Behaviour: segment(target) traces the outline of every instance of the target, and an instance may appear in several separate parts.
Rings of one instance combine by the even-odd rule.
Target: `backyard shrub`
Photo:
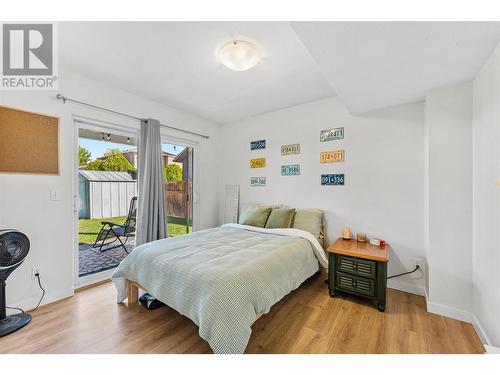
[[[164,177],[165,181],[182,181],[183,178],[182,173],[182,169],[179,165],[175,164],[168,164],[166,168],[164,170]]]
[[[91,155],[91,153],[85,148],[81,146],[79,146],[79,165],[81,166],[86,164],[89,162]]]
[[[104,171],[120,171],[134,173],[137,171],[132,164],[127,160],[123,154],[114,154],[102,160],[95,160],[87,164],[87,170]]]

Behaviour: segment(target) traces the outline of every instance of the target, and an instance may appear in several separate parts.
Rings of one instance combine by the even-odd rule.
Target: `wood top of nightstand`
[[[389,256],[390,246],[387,244],[383,247],[373,245],[368,242],[364,243],[357,242],[355,239],[347,240],[341,239],[343,238],[338,238],[331,246],[327,248],[327,252],[360,258],[383,262],[388,262]]]

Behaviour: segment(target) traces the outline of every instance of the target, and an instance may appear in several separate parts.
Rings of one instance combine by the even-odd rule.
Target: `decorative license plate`
[[[266,140],[255,140],[257,141],[252,141],[250,142],[250,146],[251,150],[265,149],[266,145]]]
[[[344,150],[336,150],[332,151],[328,151],[322,152],[320,154],[320,162],[323,163],[330,163],[343,162],[345,154]]]
[[[335,140],[344,139],[344,127],[338,127],[340,128],[336,128],[321,130],[320,135],[320,141],[323,142]]]
[[[250,162],[250,168],[264,168],[266,165],[266,159],[264,158],[258,158],[254,159],[251,159]]]
[[[300,175],[300,165],[295,164],[293,165],[282,165],[281,168],[281,175],[285,176],[296,175]]]
[[[322,174],[321,177],[321,185],[344,185],[345,180],[344,175],[345,174]]]
[[[253,186],[266,186],[266,177],[250,177],[250,185]]]
[[[300,154],[300,144],[292,144],[288,145],[285,145],[281,146],[281,155],[283,156],[296,154]]]

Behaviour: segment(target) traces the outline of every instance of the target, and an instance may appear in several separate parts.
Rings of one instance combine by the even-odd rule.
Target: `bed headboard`
[[[322,248],[326,250],[326,247],[328,243],[327,240],[326,232],[326,228],[324,224],[322,224],[321,227],[320,235],[319,237],[319,241],[322,247]]]

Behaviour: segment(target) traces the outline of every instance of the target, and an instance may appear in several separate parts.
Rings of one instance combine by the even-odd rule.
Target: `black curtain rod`
[[[56,97],[58,100],[62,100],[63,103],[70,102],[77,104],[104,111],[125,117],[136,120],[141,121],[144,119],[138,117],[105,108],[94,105],[84,102],[68,98],[58,93]],[[168,125],[160,124],[163,127],[189,134],[201,137],[205,139],[209,139],[209,136],[194,132],[189,131]]]

